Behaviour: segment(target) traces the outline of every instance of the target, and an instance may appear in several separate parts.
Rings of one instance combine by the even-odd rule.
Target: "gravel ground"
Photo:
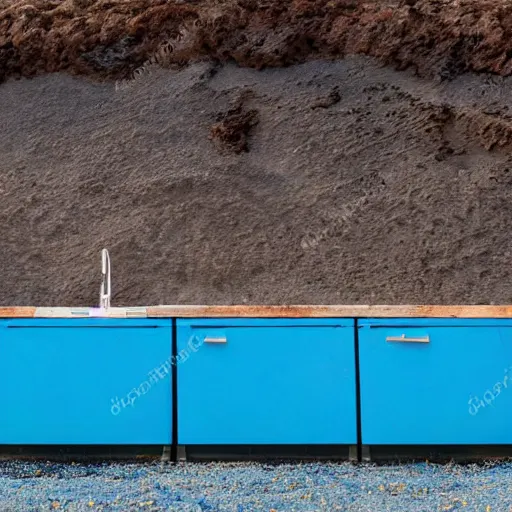
[[[274,512],[283,511],[428,511],[443,510],[512,511],[512,463],[477,465],[442,465],[423,463],[398,466],[381,466],[326,463],[288,464],[273,465],[249,463],[195,463],[171,465],[151,464],[106,464],[102,465],[2,462],[0,466],[0,510],[24,512],[50,510],[83,511],[109,510],[122,511],[140,510],[155,511],[229,511],[237,512],[260,511]]]

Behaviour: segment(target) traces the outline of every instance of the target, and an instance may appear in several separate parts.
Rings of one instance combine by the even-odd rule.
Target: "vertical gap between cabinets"
[[[356,401],[357,435],[357,456],[358,462],[362,462],[362,437],[361,414],[361,398],[360,375],[359,350],[359,319],[355,318],[354,339],[355,361],[356,389]]]
[[[171,460],[176,461],[177,459],[178,425],[178,394],[177,390],[178,378],[177,371],[178,373],[177,354],[177,322],[176,318],[172,318],[171,350],[172,358],[170,359],[176,363],[172,367],[171,391],[172,395],[172,435]]]

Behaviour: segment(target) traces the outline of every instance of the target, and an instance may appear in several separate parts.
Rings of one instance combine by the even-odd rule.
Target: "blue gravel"
[[[396,466],[352,465],[348,463],[302,463],[273,465],[252,463],[122,464],[104,464],[100,465],[10,462],[0,462],[0,511],[18,512],[53,511],[178,511],[189,512],[212,511],[246,512],[259,511],[273,512],[354,511],[402,511],[406,512],[464,510],[491,512],[512,510],[512,463],[476,465],[440,465],[425,463]]]

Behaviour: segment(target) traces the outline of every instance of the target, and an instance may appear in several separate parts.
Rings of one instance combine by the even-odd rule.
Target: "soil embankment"
[[[92,305],[97,303],[100,249],[108,246],[113,259],[113,305],[179,303],[512,303],[510,276],[512,212],[512,82],[509,78],[512,41],[512,7],[500,2],[423,0],[402,2],[250,2],[66,1],[0,2],[0,68],[5,80],[0,87],[0,145],[1,305]]]

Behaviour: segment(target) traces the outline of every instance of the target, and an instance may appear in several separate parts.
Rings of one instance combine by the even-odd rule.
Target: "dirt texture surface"
[[[512,152],[512,3],[502,0],[295,0],[288,2],[273,0],[0,0],[0,270],[0,305],[77,306],[98,304],[100,250],[107,246],[113,259],[113,305],[186,304],[511,303]]]
[[[511,128],[512,82],[507,78],[466,73],[450,81],[436,81],[383,67],[368,57],[352,57],[336,62],[315,61],[282,69],[256,70],[206,62],[193,64],[179,71],[155,69],[119,86],[58,74],[4,83],[0,88],[0,224],[2,228],[0,305],[97,305],[100,249],[107,246],[113,259],[113,306],[173,303],[277,303],[512,303],[511,270],[512,186]],[[220,126],[243,135],[240,139],[211,137]]]

